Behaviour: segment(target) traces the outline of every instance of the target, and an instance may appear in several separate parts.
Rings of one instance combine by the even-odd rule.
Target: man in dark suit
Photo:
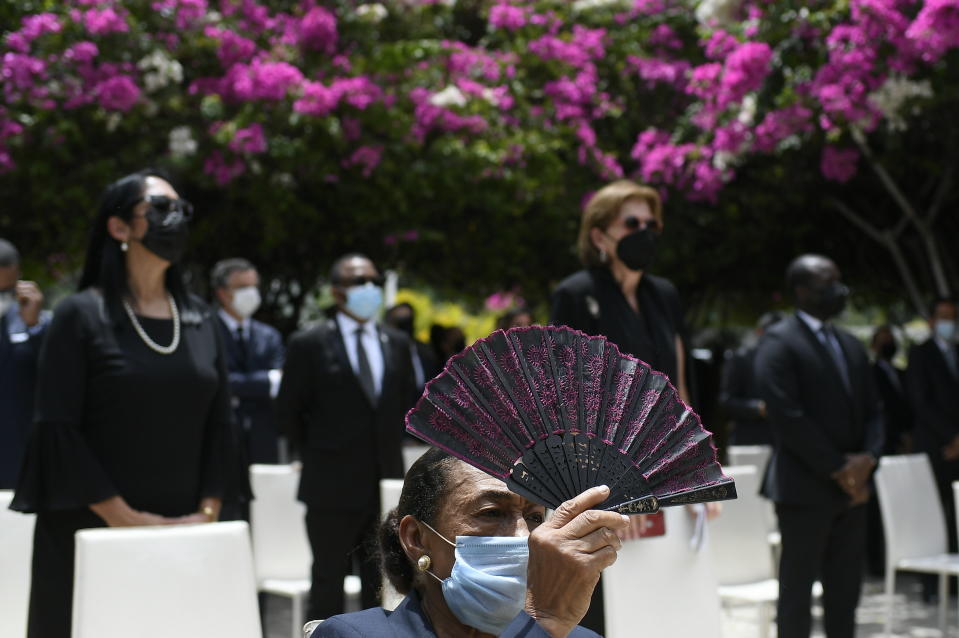
[[[929,457],[937,483],[949,531],[948,536],[951,551],[956,551],[956,518],[951,486],[952,481],[959,480],[959,352],[956,345],[957,302],[952,299],[938,299],[931,305],[929,320],[931,335],[928,340],[910,349],[907,376],[907,385],[915,417],[914,439],[917,451],[925,452]]]
[[[879,397],[883,406],[885,433],[884,455],[907,453],[911,450],[911,444],[913,417],[906,390],[906,382],[904,373],[892,364],[898,348],[891,326],[883,323],[874,330],[870,344],[873,360],[872,370]],[[881,515],[877,497],[873,494],[868,505],[868,563],[870,573],[876,576],[883,576],[885,572],[885,551]]]
[[[882,413],[864,347],[854,337],[829,323],[843,310],[849,290],[841,283],[839,270],[830,259],[817,255],[803,255],[792,262],[786,272],[786,286],[795,296],[797,312],[769,329],[760,346],[755,365],[761,398],[766,402],[774,449],[763,485],[763,494],[775,502],[782,541],[777,622],[779,638],[808,638],[811,630],[811,589],[817,578],[823,583],[824,630],[828,638],[853,638],[865,556],[866,504],[869,496],[869,480],[883,445]]]
[[[403,477],[402,446],[405,413],[412,405],[414,391],[409,339],[403,333],[374,321],[382,303],[382,276],[369,258],[353,253],[337,260],[330,275],[336,307],[333,317],[291,336],[277,406],[280,424],[301,456],[303,465],[298,497],[307,507],[306,524],[313,555],[312,584],[309,613],[311,618],[326,618],[343,612],[343,580],[354,557],[359,563],[363,607],[376,606],[380,574],[369,548],[379,520],[379,479]]]
[[[415,338],[414,332],[415,312],[411,304],[403,302],[395,305],[386,311],[384,318],[385,323],[406,334],[411,339],[411,357],[415,380],[415,389],[417,396],[422,393],[426,383],[439,373],[440,369],[433,350],[429,344],[420,341]]]
[[[259,276],[253,264],[246,260],[234,258],[220,261],[213,267],[211,281],[218,307],[218,327],[226,347],[228,368],[235,418],[246,441],[246,451],[250,463],[279,463],[279,435],[272,403],[278,392],[284,359],[284,348],[281,335],[275,328],[251,318],[260,305]]]
[[[874,358],[873,373],[878,393],[883,405],[885,429],[885,442],[883,454],[898,454],[910,452],[913,424],[913,415],[906,389],[905,373],[892,363],[898,349],[893,331],[887,323],[877,327],[872,336],[870,347]]]
[[[732,421],[731,435],[730,440],[733,445],[770,445],[772,440],[767,421],[766,403],[759,397],[754,370],[755,359],[759,341],[767,329],[783,318],[780,312],[767,312],[760,317],[755,330],[756,343],[728,353],[723,367],[719,399],[720,405]]]
[[[32,419],[34,387],[38,354],[49,319],[49,313],[42,312],[43,294],[33,281],[20,281],[20,255],[10,242],[0,239],[0,489],[12,489],[16,486],[27,436]]]

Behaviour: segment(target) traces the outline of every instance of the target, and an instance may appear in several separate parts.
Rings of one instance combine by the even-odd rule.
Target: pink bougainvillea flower
[[[857,174],[858,166],[859,152],[855,149],[836,147],[828,144],[822,151],[820,166],[821,172],[826,179],[843,183],[847,182]]]
[[[327,54],[333,54],[336,50],[338,35],[336,18],[331,12],[322,7],[317,6],[312,8],[303,16],[298,25],[298,39],[300,46],[307,50],[320,51]]]
[[[331,90],[320,82],[312,82],[308,81],[303,84],[302,94],[293,104],[293,110],[297,113],[318,117],[326,116],[336,107],[339,101],[339,93]]]
[[[219,186],[225,186],[244,173],[246,169],[243,159],[235,158],[229,161],[224,158],[220,151],[213,151],[204,162],[204,172],[212,177]]]
[[[141,91],[132,78],[126,75],[118,75],[108,78],[99,83],[94,90],[99,103],[104,109],[112,111],[126,112],[133,108],[139,100]]]
[[[81,12],[71,12],[75,22],[81,22],[89,34],[99,36],[117,33],[125,33],[129,31],[129,26],[124,15],[111,7],[104,8],[94,8]]]
[[[342,163],[345,168],[358,167],[362,167],[362,174],[364,178],[369,178],[380,162],[383,154],[383,146],[361,146],[354,151],[349,158]]]
[[[526,25],[527,21],[526,13],[522,8],[511,5],[506,2],[501,2],[491,7],[489,15],[489,21],[490,25],[496,28],[514,31],[519,29]]]
[[[244,153],[253,154],[262,153],[267,150],[267,144],[261,123],[254,123],[247,127],[237,130],[233,138],[228,145],[231,150],[237,153]]]

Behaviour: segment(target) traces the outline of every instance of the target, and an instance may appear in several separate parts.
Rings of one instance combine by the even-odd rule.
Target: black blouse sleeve
[[[237,428],[232,416],[230,387],[225,350],[221,335],[212,323],[213,319],[209,312],[204,312],[205,329],[210,339],[215,340],[218,387],[207,420],[203,454],[203,468],[201,476],[201,497],[218,498],[233,502],[247,502],[251,496],[248,473]]]
[[[574,277],[569,278],[560,284],[554,291],[551,297],[551,306],[549,324],[557,326],[565,326],[591,334],[595,334],[596,317],[591,314],[588,306],[590,302],[587,298],[590,292],[584,287],[581,274],[577,273]],[[591,303],[597,304],[595,300]]]
[[[35,418],[31,430],[15,496],[11,508],[23,512],[76,509],[85,507],[117,495],[117,490],[90,448],[82,430],[92,332],[97,319],[98,306],[90,293],[81,293],[67,298],[59,305],[48,329],[39,357]]]

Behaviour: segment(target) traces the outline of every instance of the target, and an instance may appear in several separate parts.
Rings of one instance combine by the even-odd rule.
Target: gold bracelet
[[[214,518],[215,514],[214,510],[211,506],[207,505],[207,506],[202,507],[201,512],[202,514],[206,515],[210,522],[212,522],[216,519]]]

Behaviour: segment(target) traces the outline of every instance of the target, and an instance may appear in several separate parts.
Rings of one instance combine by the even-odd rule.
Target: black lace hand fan
[[[602,337],[592,337],[565,327],[528,327],[496,332],[453,357],[443,372],[428,384],[422,397],[406,417],[407,432],[506,482],[511,491],[553,509],[592,486],[607,484],[612,494],[599,508],[627,514],[650,513],[667,506],[736,498],[735,483],[721,472],[711,434],[703,428],[698,416],[684,403],[666,377],[635,358],[621,354],[616,346]]]

